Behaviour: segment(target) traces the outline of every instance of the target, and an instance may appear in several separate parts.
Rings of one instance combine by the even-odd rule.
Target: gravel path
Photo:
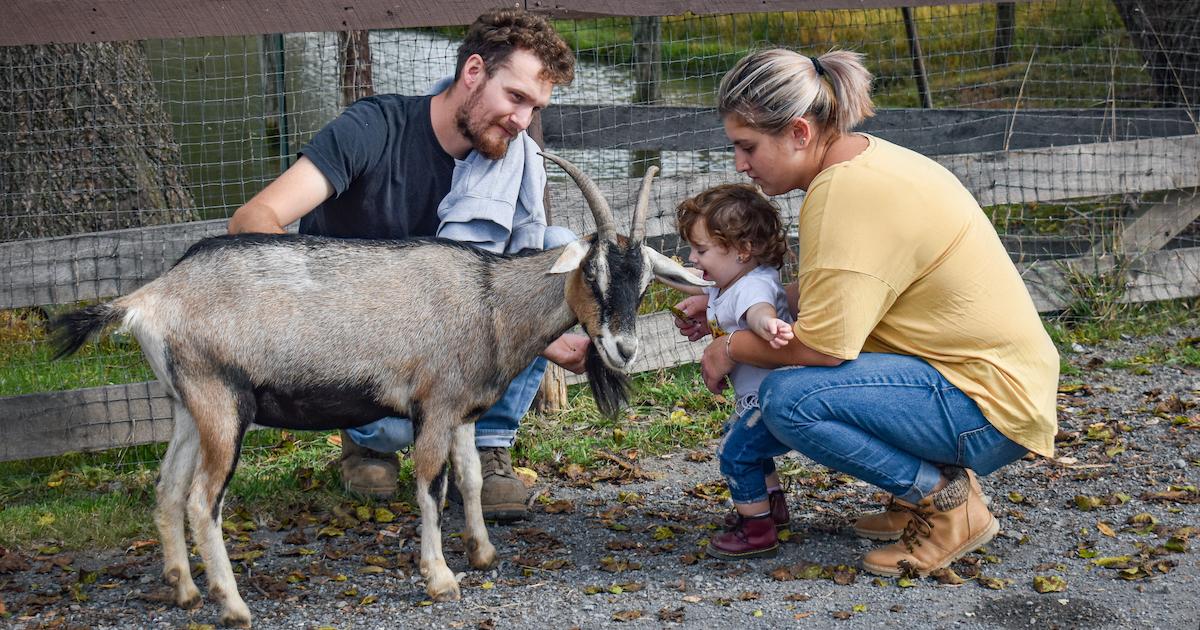
[[[782,464],[790,471],[791,535],[776,559],[724,563],[697,553],[725,514],[715,462],[704,452],[682,452],[561,475],[543,474],[533,487],[541,493],[530,521],[489,529],[504,561],[491,572],[469,570],[457,537],[445,541],[451,570],[461,571],[462,602],[429,604],[414,565],[418,544],[414,518],[392,503],[395,520],[350,506],[340,514],[309,514],[300,508],[288,522],[247,524],[235,515],[226,522],[237,531],[229,547],[241,570],[239,584],[260,628],[383,628],[420,626],[460,628],[685,627],[883,626],[981,628],[1197,628],[1200,609],[1200,507],[1200,369],[1160,364],[1134,370],[1104,368],[1106,361],[1134,359],[1152,343],[1175,348],[1196,331],[1175,331],[1161,336],[1080,348],[1070,359],[1083,375],[1065,377],[1059,400],[1061,427],[1058,460],[1023,460],[983,480],[1003,529],[994,543],[952,566],[965,583],[946,586],[933,579],[883,580],[856,571],[857,562],[873,545],[850,534],[852,518],[878,499],[872,488],[795,456]],[[27,549],[0,557],[0,593],[10,627],[176,627],[214,623],[218,612],[209,602],[193,612],[174,609],[157,576],[161,566],[156,545],[134,549],[51,556]],[[1038,593],[1035,578],[1061,578],[1063,591]],[[461,512],[453,505],[445,513],[448,533],[461,529]]]

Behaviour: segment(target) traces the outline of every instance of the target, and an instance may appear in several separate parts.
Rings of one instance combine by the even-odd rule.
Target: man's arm
[[[334,193],[333,185],[308,157],[301,156],[299,160],[233,214],[229,222],[228,229],[229,234],[254,233],[284,233],[287,226],[310,212]]]

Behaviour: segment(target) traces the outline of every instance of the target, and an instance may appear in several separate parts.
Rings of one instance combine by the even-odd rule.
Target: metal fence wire
[[[1112,305],[1200,294],[1200,201],[1194,194],[1200,183],[1200,10],[1193,1],[1048,0],[1034,2],[774,13],[603,18],[555,22],[580,60],[574,84],[557,89],[540,122],[546,146],[573,161],[600,183],[625,226],[644,168],[660,165],[649,221],[650,242],[669,255],[688,256],[675,234],[676,203],[716,183],[741,181],[713,105],[721,74],[750,49],[779,45],[815,55],[838,47],[865,53],[879,112],[862,129],[931,156],[952,169],[983,204],[1043,312],[1081,320],[1110,317]],[[30,446],[65,439],[77,450],[165,439],[160,396],[133,340],[113,339],[55,363],[40,324],[54,310],[126,293],[162,272],[195,240],[224,232],[224,220],[292,162],[300,148],[347,104],[347,93],[426,93],[435,81],[453,73],[460,28],[370,31],[357,73],[345,73],[349,35],[329,32],[0,47],[0,397],[0,424],[28,436],[0,444],[0,461],[50,453]],[[663,310],[673,296],[657,287],[646,300],[641,367],[650,370],[695,360],[698,349],[676,337]],[[592,222],[575,188],[551,168],[551,219],[584,234]],[[793,230],[803,194],[794,193],[775,199]]]

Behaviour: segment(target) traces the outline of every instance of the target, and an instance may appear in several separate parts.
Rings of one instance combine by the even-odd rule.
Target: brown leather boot
[[[712,538],[706,548],[706,553],[714,557],[733,560],[775,556],[778,551],[778,534],[772,515],[768,513],[754,518],[736,514],[734,527],[727,527],[725,532]]]
[[[855,533],[859,536],[870,539],[884,541],[893,541],[899,539],[910,519],[911,511],[915,506],[891,496],[883,511],[865,515],[857,519],[853,528]],[[991,500],[989,496],[983,493],[977,477],[973,471],[966,469],[972,486],[981,496],[985,505],[990,505]]]
[[[787,528],[790,524],[790,515],[788,506],[786,496],[782,490],[769,492],[768,497],[770,514],[776,526],[777,530]],[[725,527],[728,528],[736,527],[739,516],[735,509],[726,515],[725,520]]]
[[[509,450],[505,448],[480,448],[478,451],[481,464],[482,482],[481,496],[482,512],[485,519],[501,521],[513,521],[527,518],[527,504],[529,493],[524,484],[516,475],[513,469]]]
[[[924,576],[930,572],[947,566],[954,561],[991,541],[999,530],[999,524],[984,504],[981,495],[971,483],[964,469],[948,467],[943,470],[949,482],[946,487],[923,499],[909,510],[909,520],[898,542],[883,548],[871,551],[864,557],[863,565],[866,570],[877,575],[894,576],[913,574]]]
[[[342,482],[347,492],[361,496],[386,499],[394,496],[397,489],[398,459],[396,453],[381,453],[356,444],[345,430],[340,432],[342,452],[340,466]]]

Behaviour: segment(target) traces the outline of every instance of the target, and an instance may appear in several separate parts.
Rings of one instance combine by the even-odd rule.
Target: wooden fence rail
[[[960,178],[984,206],[1005,203],[1048,202],[1085,197],[1200,187],[1200,135],[1192,135],[1010,151],[947,155],[934,157]],[[0,308],[70,303],[125,294],[166,270],[191,244],[203,237],[225,233],[224,219],[0,244]],[[710,173],[658,179],[649,211],[647,234],[651,237],[675,234],[673,206],[682,198],[716,184],[740,180],[736,173]],[[551,182],[555,222],[581,234],[592,231],[590,213],[573,183]],[[600,188],[611,201],[617,226],[628,226],[639,181],[631,178],[598,181]],[[795,221],[803,194],[798,192],[778,198],[788,224]]]

